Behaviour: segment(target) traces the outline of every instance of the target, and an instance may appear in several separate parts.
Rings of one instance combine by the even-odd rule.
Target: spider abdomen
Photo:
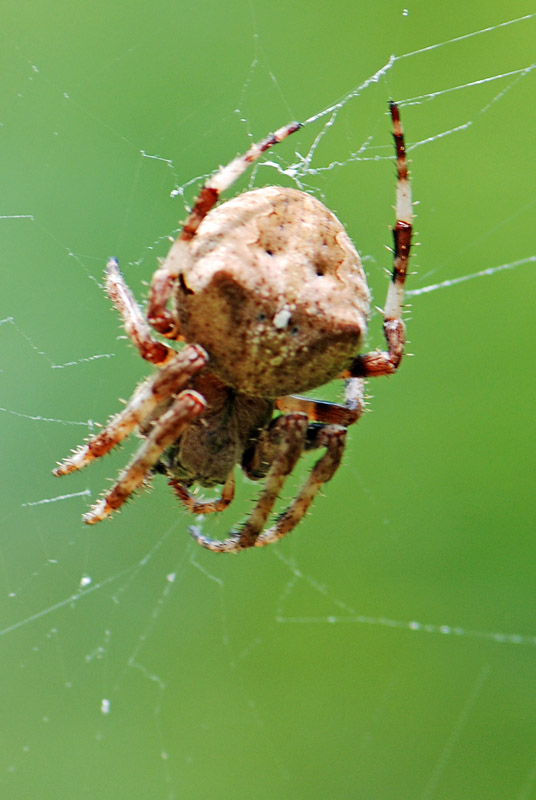
[[[369,292],[358,254],[340,222],[320,201],[298,190],[278,187],[268,187],[243,194],[211,211],[200,226],[196,238],[192,241],[190,258],[183,268],[178,282],[176,310],[186,340],[195,340],[208,351],[211,369],[224,383],[248,394],[269,397],[306,390],[322,384],[338,375],[357,353],[366,329],[369,306]]]

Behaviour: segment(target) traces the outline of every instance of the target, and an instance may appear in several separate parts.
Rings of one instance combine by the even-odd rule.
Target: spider
[[[199,544],[215,552],[234,552],[275,542],[296,527],[323,484],[332,478],[341,461],[348,426],[358,421],[364,409],[364,378],[395,373],[402,359],[405,337],[402,304],[412,233],[412,207],[403,133],[397,104],[390,102],[397,167],[396,208],[392,276],[383,313],[383,326],[387,350],[358,354],[367,329],[370,296],[360,259],[342,224],[320,201],[299,190],[272,186],[248,191],[214,208],[220,196],[264,152],[302,127],[299,122],[284,126],[217,171],[208,179],[168,254],[153,275],[145,317],[121,275],[116,258],[109,259],[106,269],[106,290],[139,354],[159,369],[137,387],[128,403],[99,433],[77,449],[54,469],[55,476],[66,475],[105,455],[136,428],[144,441],[116,482],[82,519],[91,525],[109,516],[155,473],[164,474],[182,503],[196,515],[224,510],[234,498],[234,468],[238,463],[250,480],[264,479],[264,488],[246,521],[223,540],[213,540],[193,527],[189,531]],[[296,496],[270,528],[266,525],[282,486],[304,450],[324,449]],[[343,404],[315,400],[298,395],[337,377],[346,380]],[[223,486],[219,498],[200,500],[190,490],[195,483],[203,487]],[[186,344],[179,351],[152,335],[151,328],[163,338]]]

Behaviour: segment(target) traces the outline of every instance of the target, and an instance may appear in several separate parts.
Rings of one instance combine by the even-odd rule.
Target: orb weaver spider
[[[302,518],[322,485],[333,477],[341,461],[348,426],[358,421],[364,409],[363,388],[365,378],[395,373],[401,363],[405,339],[402,305],[412,234],[412,206],[403,132],[397,104],[390,102],[397,167],[393,268],[382,319],[387,350],[358,354],[367,329],[370,299],[366,278],[356,250],[339,220],[318,199],[295,189],[270,186],[246,192],[214,208],[220,197],[264,152],[299,129],[301,124],[292,122],[251,147],[212,175],[205,185],[168,254],[153,275],[145,317],[120,273],[115,257],[106,266],[106,290],[122,320],[125,331],[141,356],[159,369],[137,387],[123,411],[111,418],[103,429],[53,470],[56,476],[68,474],[103,456],[137,428],[144,442],[110,488],[83,518],[89,525],[110,516],[154,473],[163,473],[184,505],[196,515],[224,510],[234,497],[234,467],[238,464],[251,480],[264,479],[264,486],[247,520],[223,540],[214,540],[192,527],[190,532],[200,545],[216,552],[234,552],[275,542],[292,530]],[[270,528],[264,530],[282,486],[304,450],[324,449],[295,498]],[[338,377],[346,380],[344,404],[315,400],[298,395]],[[195,483],[203,487],[223,486],[220,497],[200,501],[190,490]],[[180,351],[152,335],[151,328],[164,339],[186,343]]]

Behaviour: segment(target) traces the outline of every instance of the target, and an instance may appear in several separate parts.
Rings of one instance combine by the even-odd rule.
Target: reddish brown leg
[[[155,424],[127,467],[120,473],[114,486],[82,518],[88,525],[100,521],[122,506],[132,493],[144,483],[153,467],[167,447],[178,439],[187,425],[200,415],[206,407],[206,402],[200,394],[194,391],[185,390],[178,395],[169,409]]]
[[[330,425],[319,428],[314,439],[309,446],[314,447],[325,447],[327,452],[317,461],[295,499],[279,517],[274,526],[260,534],[255,542],[255,546],[260,547],[273,543],[292,531],[300,521],[307,511],[321,487],[332,478],[339,466],[342,458],[347,434],[346,428],[338,425]]]
[[[145,420],[157,406],[178,391],[198,372],[204,367],[207,361],[207,354],[200,346],[190,345],[179,353],[174,353],[174,360],[161,370],[138,386],[125,408],[118,414],[111,417],[105,427],[85,444],[80,446],[53,471],[54,476],[62,476],[82,468],[95,459],[103,456],[130,434],[133,430]]]
[[[276,451],[270,468],[266,476],[264,487],[249,517],[239,530],[231,532],[226,540],[214,540],[192,527],[190,532],[194,539],[204,547],[215,552],[235,552],[255,546],[282,487],[287,477],[293,469],[303,450],[307,433],[308,421],[306,415],[297,413],[280,416],[272,426],[269,433],[272,440],[276,445]]]
[[[310,421],[315,421],[327,424],[334,424],[346,427],[357,422],[364,410],[364,383],[361,378],[346,380],[344,404],[326,401],[316,400],[302,396],[290,395],[277,398],[276,407],[284,413],[295,412],[305,413]]]
[[[220,195],[234,183],[247,169],[255,161],[267,150],[300,128],[302,124],[294,122],[281,128],[258,143],[252,145],[245,154],[238,156],[225,166],[220,168],[204,185],[194,206],[183,226],[182,231],[172,246],[164,262],[154,274],[151,285],[147,314],[149,322],[157,332],[171,339],[176,339],[179,333],[173,316],[166,308],[172,293],[172,289],[180,273],[189,260],[189,243],[195,235],[200,224],[219,199]]]
[[[232,473],[228,478],[223,487],[220,497],[212,500],[199,500],[193,495],[188,490],[179,480],[172,479],[168,482],[184,505],[194,514],[205,514],[224,511],[232,501],[234,497],[235,483]]]
[[[393,124],[393,136],[395,144],[397,161],[396,222],[393,231],[394,244],[392,277],[388,290],[384,312],[384,333],[388,349],[357,356],[341,377],[365,377],[391,374],[397,370],[403,355],[405,340],[405,327],[401,317],[404,286],[407,272],[411,243],[413,214],[405,147],[404,136],[397,105],[391,101],[390,108]]]
[[[200,545],[215,552],[236,552],[251,547],[260,547],[275,542],[293,530],[307,511],[323,484],[331,479],[340,465],[346,438],[346,427],[341,425],[316,423],[309,425],[305,414],[294,412],[278,418],[269,432],[269,438],[259,442],[259,451],[252,459],[252,463],[257,465],[260,473],[266,460],[273,457],[272,463],[266,476],[265,487],[252,513],[240,530],[232,532],[226,540],[213,540],[192,527],[190,532]],[[293,468],[304,447],[311,448],[325,447],[326,451],[314,466],[296,497],[271,528],[262,532],[285,478]],[[275,438],[281,436],[282,440],[276,445]]]
[[[161,367],[176,355],[176,351],[167,345],[153,338],[146,320],[131,291],[125,281],[120,271],[117,259],[111,257],[106,264],[106,289],[109,296],[121,317],[125,331],[130,339],[144,359]]]

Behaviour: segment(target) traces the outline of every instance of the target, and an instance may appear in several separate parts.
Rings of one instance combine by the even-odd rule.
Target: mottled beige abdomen
[[[187,340],[203,345],[210,357],[210,368],[224,383],[255,396],[274,397],[307,390],[325,383],[341,372],[359,351],[366,330],[369,308],[369,291],[359,257],[342,224],[320,201],[295,189],[268,187],[243,194],[211,211],[202,223],[191,245],[191,260],[181,268],[176,299],[181,329]]]

